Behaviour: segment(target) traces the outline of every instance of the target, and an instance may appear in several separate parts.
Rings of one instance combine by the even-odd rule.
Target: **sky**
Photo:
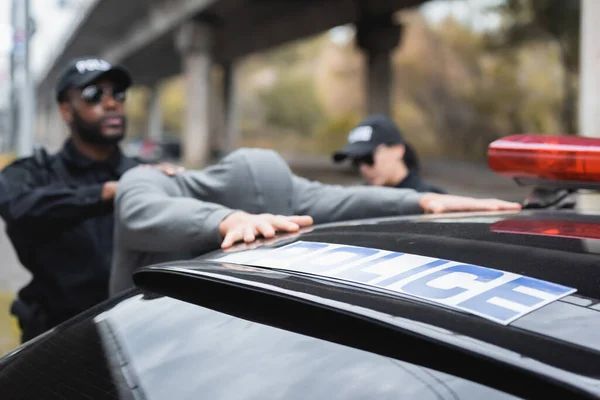
[[[500,22],[499,16],[485,11],[489,7],[502,4],[505,0],[440,0],[436,1],[432,1],[421,6],[421,11],[426,18],[433,22],[439,22],[449,16],[452,16],[459,20],[469,24],[473,30],[478,31],[497,27]]]
[[[31,41],[31,67],[34,76],[38,76],[46,68],[49,58],[60,49],[60,44],[64,42],[65,36],[69,31],[77,15],[81,13],[82,6],[91,0],[30,0],[32,14],[36,24],[36,32]],[[0,0],[0,110],[9,107],[10,71],[9,55],[12,44],[11,7],[12,0]],[[64,9],[60,8],[60,3],[70,4],[68,8]]]
[[[65,34],[67,34],[71,25],[82,8],[90,0],[30,0],[33,17],[36,23],[36,31],[31,43],[31,66],[35,75],[39,74],[44,68],[46,62],[58,49],[59,44],[63,42]],[[11,6],[12,0],[0,0],[0,85],[2,85],[3,60],[9,55],[12,38],[11,17]],[[66,8],[59,7],[60,2],[71,5]]]

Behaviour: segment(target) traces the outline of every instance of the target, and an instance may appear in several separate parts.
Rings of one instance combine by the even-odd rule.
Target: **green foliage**
[[[565,63],[567,67],[574,70],[578,69],[579,63],[580,22],[581,0],[507,0],[505,4],[501,5],[497,9],[504,18],[504,27],[496,38],[496,43],[511,46],[519,46],[532,41],[554,41],[559,45],[564,53]]]
[[[395,117],[410,141],[414,143],[420,154],[484,160],[488,144],[498,137],[510,134],[528,132],[552,132],[557,130],[556,123],[560,101],[560,83],[556,84],[556,75],[560,70],[555,48],[547,45],[534,45],[503,52],[486,52],[485,36],[473,32],[461,24],[449,19],[435,28],[428,28],[419,43],[413,44],[418,51],[410,56],[400,53],[395,61],[396,90]]]
[[[261,58],[261,64],[266,64],[279,69],[287,69],[296,67],[297,65],[317,56],[328,39],[326,35],[320,35],[309,38],[306,38],[277,47],[265,53]]]
[[[497,35],[491,36],[489,41],[491,49],[506,48],[512,49],[521,48],[529,43],[552,42],[558,47],[560,54],[560,61],[563,67],[563,77],[562,81],[563,93],[563,100],[560,113],[564,133],[577,133],[576,112],[577,95],[576,80],[579,71],[580,53],[579,55],[581,0],[508,0],[496,9],[504,16],[504,28]]]
[[[161,86],[161,92],[160,103],[163,114],[163,125],[165,130],[175,132],[181,132],[184,116],[185,103],[184,78],[181,76],[166,80]]]
[[[14,294],[2,291],[4,292],[0,292],[0,309],[7,311],[0,313],[0,357],[17,348],[20,343],[20,330],[17,319],[7,312],[10,308],[10,306],[15,296]]]
[[[314,84],[309,74],[290,74],[282,74],[273,85],[263,89],[258,93],[258,98],[264,105],[266,112],[266,122],[276,127],[286,129],[292,129],[304,136],[310,135],[323,118],[323,114],[315,92]]]
[[[128,137],[131,138],[143,137],[147,128],[147,122],[149,113],[148,108],[148,104],[150,97],[150,91],[144,87],[134,87],[129,90],[125,111],[128,118],[128,123],[129,127],[128,132]]]
[[[349,132],[357,126],[359,122],[359,116],[355,115],[341,115],[343,116],[332,117],[326,120],[315,132],[313,136],[313,142],[316,153],[329,154],[341,148],[346,144]]]

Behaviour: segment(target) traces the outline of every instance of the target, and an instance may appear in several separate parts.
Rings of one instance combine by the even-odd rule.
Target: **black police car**
[[[564,208],[566,196],[559,194],[575,175],[579,186],[594,186],[588,177],[598,160],[592,155],[585,159],[564,157],[567,151],[581,153],[577,145],[535,143],[527,136],[494,143],[490,150],[490,165],[501,173],[536,182],[538,188],[525,210],[514,213],[474,213],[387,218],[316,226],[298,234],[215,252],[194,260],[145,267],[134,275],[137,288],[88,311],[33,340],[0,359],[0,399],[26,399],[459,399],[503,399],[520,398],[563,399],[600,398],[600,216]]]

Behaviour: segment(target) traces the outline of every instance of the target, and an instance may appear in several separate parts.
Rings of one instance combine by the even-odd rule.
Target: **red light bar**
[[[490,225],[490,231],[498,233],[523,234],[560,237],[564,238],[585,239],[591,239],[600,240],[600,224],[596,223],[590,223],[566,221],[542,220],[511,220],[509,219],[496,222]]]
[[[600,139],[575,136],[563,136],[529,135],[525,134],[510,136],[494,141],[489,145],[488,154],[488,164],[491,169],[502,175],[516,180],[522,184],[535,184],[539,186],[545,186],[565,188],[600,188]]]

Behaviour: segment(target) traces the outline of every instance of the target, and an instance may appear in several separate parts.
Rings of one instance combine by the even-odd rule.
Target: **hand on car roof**
[[[432,193],[428,193],[421,198],[420,205],[426,214],[436,214],[452,212],[483,211],[517,211],[521,209],[520,203],[509,202],[497,199],[479,199],[475,198],[451,195],[447,195]]]
[[[219,231],[224,238],[221,247],[226,248],[230,247],[235,243],[239,241],[243,241],[247,243],[253,242],[259,235],[267,238],[271,238],[275,236],[276,232],[296,232],[302,227],[313,225],[313,219],[309,216],[286,216],[267,214],[254,215],[241,211],[235,211],[228,216],[219,224]]]

